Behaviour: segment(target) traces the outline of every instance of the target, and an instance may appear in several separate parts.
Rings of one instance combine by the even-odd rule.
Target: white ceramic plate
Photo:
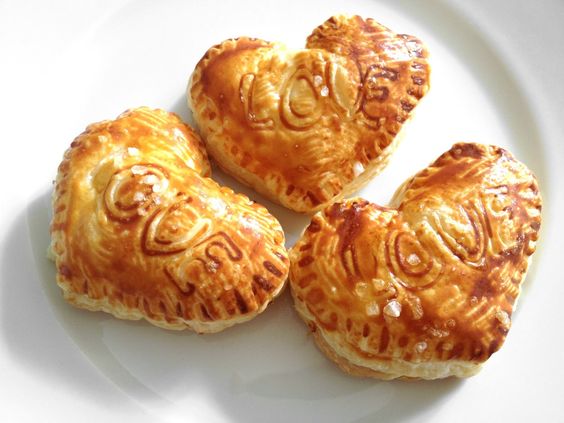
[[[549,422],[562,417],[563,371],[560,364],[564,344],[559,323],[558,305],[564,296],[562,275],[554,256],[562,250],[562,227],[555,212],[562,204],[562,148],[556,143],[560,128],[543,112],[549,105],[533,87],[542,87],[541,73],[528,75],[525,54],[516,54],[506,40],[483,7],[480,15],[453,2],[370,1],[250,2],[126,1],[76,4],[60,1],[0,4],[0,45],[7,59],[1,87],[5,93],[1,116],[10,118],[1,142],[5,152],[1,181],[9,196],[2,210],[0,371],[2,376],[0,416],[33,421],[53,420],[262,422],[313,421],[333,422],[505,420],[543,417]],[[396,31],[416,35],[429,46],[433,65],[431,90],[420,106],[388,168],[359,194],[385,205],[398,185],[459,140],[505,146],[536,173],[546,202],[542,237],[507,343],[473,379],[409,383],[367,380],[347,377],[317,351],[306,328],[294,313],[288,291],[255,320],[216,335],[168,332],[141,322],[119,321],[105,314],[76,310],[64,302],[54,280],[54,266],[46,260],[51,184],[64,150],[89,122],[116,117],[122,110],[142,105],[165,108],[191,121],[184,94],[188,76],[206,49],[224,39],[244,35],[279,41],[301,48],[312,29],[334,13],[353,13],[374,18]],[[266,205],[282,221],[290,247],[309,219],[273,205],[216,170],[213,177]]]

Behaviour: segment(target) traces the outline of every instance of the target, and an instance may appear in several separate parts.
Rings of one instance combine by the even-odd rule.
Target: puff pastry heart
[[[383,168],[399,139],[398,134],[415,107],[428,90],[430,69],[427,59],[427,50],[417,38],[393,32],[372,20],[358,17],[334,16],[314,30],[307,40],[306,50],[290,50],[282,44],[247,38],[231,39],[209,49],[197,65],[188,87],[188,100],[211,155],[224,170],[269,198],[295,211],[313,212],[358,189]]]
[[[215,332],[250,319],[260,313],[282,289],[288,272],[288,259],[284,244],[284,235],[278,221],[263,207],[211,180],[209,163],[201,139],[175,115],[164,111],[139,108],[124,113],[115,120],[93,124],[74,140],[59,167],[53,199],[54,217],[51,225],[52,249],[56,262],[58,283],[69,303],[91,310],[102,310],[124,319],[145,319],[158,326],[171,329],[191,328],[199,332]]]
[[[335,204],[316,214],[301,238],[290,251],[290,282],[297,310],[310,328],[319,347],[344,370],[352,374],[388,379],[401,377],[431,379],[452,376],[465,377],[476,373],[484,361],[502,346],[511,324],[511,317],[531,256],[534,252],[541,221],[541,199],[535,178],[526,167],[501,148],[474,144],[456,144],[433,163],[410,179],[397,191],[388,209],[358,198]]]

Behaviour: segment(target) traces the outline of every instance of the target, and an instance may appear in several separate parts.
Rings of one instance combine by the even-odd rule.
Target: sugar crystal
[[[395,300],[390,300],[386,305],[383,310],[384,314],[385,314],[391,317],[399,317],[401,314],[402,307],[400,303],[399,302]]]

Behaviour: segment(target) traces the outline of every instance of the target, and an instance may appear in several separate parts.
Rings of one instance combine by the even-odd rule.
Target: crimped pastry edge
[[[64,299],[69,303],[76,307],[94,312],[101,311],[108,313],[119,319],[128,320],[144,320],[160,328],[171,330],[179,330],[191,329],[200,334],[209,333],[216,333],[228,328],[237,324],[246,322],[251,320],[263,312],[285,288],[287,281],[280,285],[279,289],[273,294],[272,299],[264,304],[255,311],[236,318],[222,321],[218,320],[211,322],[204,322],[196,320],[188,320],[180,318],[176,318],[172,320],[160,319],[154,319],[144,314],[138,308],[128,308],[120,304],[111,304],[108,298],[93,299],[84,294],[79,294],[71,291],[67,284],[57,278],[57,284],[62,289]]]

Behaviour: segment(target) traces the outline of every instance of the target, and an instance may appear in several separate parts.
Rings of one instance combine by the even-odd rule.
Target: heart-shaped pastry
[[[196,67],[188,87],[188,100],[209,152],[223,170],[269,198],[295,211],[312,213],[358,189],[383,168],[399,140],[398,133],[428,89],[430,68],[427,61],[427,51],[417,38],[407,35],[398,35],[369,18],[335,16],[329,19],[309,36],[305,50],[290,50],[282,44],[247,38],[231,39],[209,49]]]
[[[94,124],[74,140],[59,167],[53,199],[54,214],[51,229],[51,247],[56,263],[58,284],[63,290],[65,299],[76,306],[92,310],[102,310],[124,319],[145,319],[158,326],[171,329],[191,328],[199,332],[215,332],[250,319],[260,313],[282,289],[288,272],[288,259],[284,244],[284,235],[279,223],[265,208],[211,180],[209,163],[201,139],[175,115],[164,111],[140,108],[126,112],[114,120]]]
[[[431,379],[452,376],[464,377],[475,374],[486,360],[502,346],[511,324],[511,318],[531,256],[534,252],[541,221],[541,199],[535,178],[526,167],[501,148],[474,144],[456,144],[433,163],[405,183],[394,196],[389,209],[358,198],[335,204],[316,214],[301,238],[290,251],[290,280],[297,311],[309,326],[320,349],[348,373],[385,379],[402,377]]]

